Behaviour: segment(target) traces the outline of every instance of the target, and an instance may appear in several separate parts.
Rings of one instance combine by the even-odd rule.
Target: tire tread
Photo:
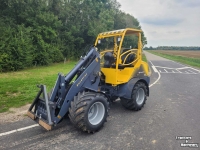
[[[138,84],[137,82],[133,88],[132,93],[131,95],[132,99],[121,98],[121,104],[126,108],[130,110],[132,110],[136,111],[141,110],[145,103],[147,99],[146,93],[147,95],[147,89],[146,85],[142,82],[138,82]],[[143,87],[145,91],[145,96],[144,101],[141,106],[138,106],[136,102],[137,101],[133,99],[133,98],[137,91],[139,87]]]
[[[80,129],[89,133],[92,132],[96,132],[94,131],[93,131],[89,128],[88,127],[85,121],[85,115],[83,114],[87,113],[86,110],[88,106],[91,102],[91,100],[97,97],[102,97],[107,100],[107,99],[103,94],[92,92],[87,92],[83,91],[85,92],[80,93],[79,92],[77,96],[75,96],[73,101],[71,101],[71,105],[69,109],[69,115],[68,115],[72,123],[75,127]]]

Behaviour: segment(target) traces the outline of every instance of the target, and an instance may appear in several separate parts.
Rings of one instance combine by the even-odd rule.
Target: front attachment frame
[[[40,90],[35,98],[33,102],[28,110],[27,115],[33,120],[37,122],[43,127],[47,130],[51,130],[53,125],[53,123],[52,121],[49,102],[47,94],[46,85],[39,85]],[[41,98],[41,97],[43,93],[43,98]]]

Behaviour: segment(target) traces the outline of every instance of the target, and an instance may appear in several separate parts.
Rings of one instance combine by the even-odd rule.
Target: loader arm
[[[53,126],[54,126],[59,123],[68,111],[70,104],[70,103],[77,94],[79,92],[87,89],[91,91],[97,91],[100,79],[100,56],[98,52],[97,53],[96,48],[92,47],[86,56],[80,58],[79,62],[76,65],[66,76],[59,74],[56,82],[51,94],[50,93],[50,97],[47,96],[46,87],[45,85],[41,85],[39,86],[40,90],[37,95],[30,107],[27,114],[29,117],[37,122],[47,130],[51,130]]]

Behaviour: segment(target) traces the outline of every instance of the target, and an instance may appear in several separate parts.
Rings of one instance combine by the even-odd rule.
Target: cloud
[[[176,30],[174,31],[168,31],[168,33],[171,33],[169,34],[174,33],[176,34],[181,33],[180,31]]]
[[[152,31],[149,33],[153,34],[157,34],[157,31]]]
[[[179,5],[181,5],[185,7],[200,7],[200,1],[198,0],[175,0],[175,2]]]
[[[199,17],[200,11],[200,0],[117,0],[120,2],[122,10],[132,15],[139,20],[141,26],[148,41],[148,46],[169,45],[175,45],[176,43],[180,46],[200,46],[200,15]]]
[[[149,24],[157,26],[172,26],[177,25],[182,22],[183,22],[183,19],[177,18],[154,18],[146,17],[140,20],[141,22],[142,23]]]

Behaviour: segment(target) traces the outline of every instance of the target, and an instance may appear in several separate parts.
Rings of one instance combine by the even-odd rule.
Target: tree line
[[[95,39],[98,33],[106,31],[130,27],[141,29],[139,22],[134,16],[125,13],[120,10],[120,4],[115,0],[0,0],[0,72],[10,71],[14,71],[34,66],[35,65],[47,65],[53,63],[64,61],[64,58],[71,59],[77,59],[83,52],[85,47],[90,44],[90,45],[94,44]],[[148,43],[143,32],[142,37],[143,44]]]
[[[200,50],[200,47],[198,46],[162,46],[154,47],[150,46],[148,47],[144,47],[144,50]]]

